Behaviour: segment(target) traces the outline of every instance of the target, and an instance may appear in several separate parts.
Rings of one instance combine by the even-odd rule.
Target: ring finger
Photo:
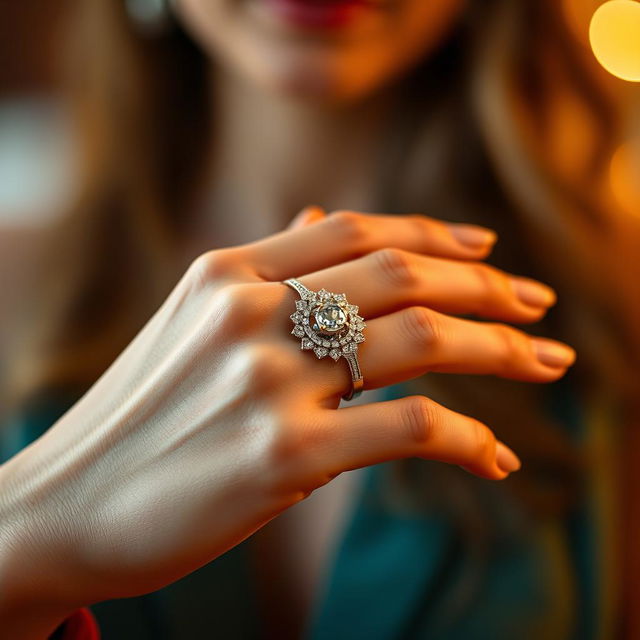
[[[364,388],[378,388],[413,378],[430,371],[437,372],[476,374],[493,374],[501,377],[534,382],[549,382],[560,378],[575,359],[575,352],[565,344],[544,338],[534,337],[509,326],[496,323],[484,323],[453,317],[422,307],[411,307],[367,322],[364,332],[366,340],[359,345],[358,354],[364,377]],[[344,393],[350,383],[348,367],[336,367],[333,361],[323,373],[332,393]]]

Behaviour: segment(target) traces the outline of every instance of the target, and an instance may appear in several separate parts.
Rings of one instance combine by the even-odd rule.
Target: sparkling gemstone
[[[325,304],[315,312],[315,319],[319,329],[321,331],[333,333],[338,331],[343,328],[347,320],[347,316],[344,310],[339,306],[335,304]]]
[[[303,338],[301,344],[301,348],[304,349],[312,349],[314,346],[314,342],[311,340],[307,338]]]
[[[356,333],[354,337],[354,341],[357,343],[361,343],[364,342],[365,339],[362,333]]]
[[[295,323],[299,323],[301,320],[303,316],[302,315],[300,312],[296,311],[296,312],[290,315],[290,319]]]
[[[292,331],[291,333],[297,337],[303,337],[304,335],[304,330],[302,326],[298,325],[296,325]]]
[[[328,351],[326,348],[322,347],[318,347],[314,349],[314,351],[315,355],[320,359],[327,355]]]
[[[337,361],[340,358],[341,354],[340,350],[334,348],[329,351],[329,355],[335,360]]]
[[[307,304],[304,300],[297,300],[296,299],[295,304],[297,310],[302,310],[306,308]]]

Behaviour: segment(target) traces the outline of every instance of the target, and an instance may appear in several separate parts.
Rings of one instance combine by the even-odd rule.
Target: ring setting
[[[363,379],[360,369],[357,354],[359,344],[365,341],[363,330],[366,326],[364,319],[358,314],[358,306],[349,303],[344,293],[333,293],[321,288],[318,292],[312,291],[296,279],[291,278],[283,282],[300,294],[300,299],[296,301],[296,310],[290,317],[294,325],[291,334],[301,339],[301,350],[312,350],[318,359],[329,356],[335,361],[344,356],[349,364],[352,378],[352,390],[342,397],[347,400],[357,397],[363,388]]]

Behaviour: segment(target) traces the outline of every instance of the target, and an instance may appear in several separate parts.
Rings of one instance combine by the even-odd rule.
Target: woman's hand
[[[532,337],[505,325],[458,319],[446,313],[471,313],[504,321],[523,322],[538,320],[555,300],[549,287],[503,273],[480,262],[492,247],[493,233],[478,228],[440,223],[421,216],[388,216],[338,212],[325,216],[316,211],[314,224],[302,224],[251,244],[209,252],[197,258],[154,316],[90,391],[43,436],[0,469],[0,608],[8,623],[22,624],[22,638],[34,637],[72,609],[96,601],[150,592],[189,573],[235,545],[279,513],[343,471],[391,459],[416,456],[458,464],[482,477],[500,480],[519,467],[517,457],[482,424],[419,396],[338,409],[340,398],[351,386],[347,362],[315,359],[290,333],[296,293],[279,281],[296,276],[311,289],[344,292],[368,323],[359,353],[366,388],[377,388],[433,371],[484,373],[537,382],[557,380],[574,360],[573,350],[559,343]],[[34,626],[39,611],[44,621]]]

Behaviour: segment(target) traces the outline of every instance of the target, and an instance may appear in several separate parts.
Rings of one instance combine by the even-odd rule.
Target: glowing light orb
[[[640,216],[640,140],[634,140],[621,145],[613,156],[610,166],[610,181],[611,189],[616,200],[623,210],[630,214]]]
[[[640,3],[633,0],[610,0],[598,8],[594,14],[590,23],[589,36],[592,49],[597,59],[604,68],[615,76],[628,81],[640,82]]]
[[[570,29],[582,45],[589,47],[589,27],[592,16],[599,6],[603,5],[603,0],[562,0],[562,7],[565,20]]]

